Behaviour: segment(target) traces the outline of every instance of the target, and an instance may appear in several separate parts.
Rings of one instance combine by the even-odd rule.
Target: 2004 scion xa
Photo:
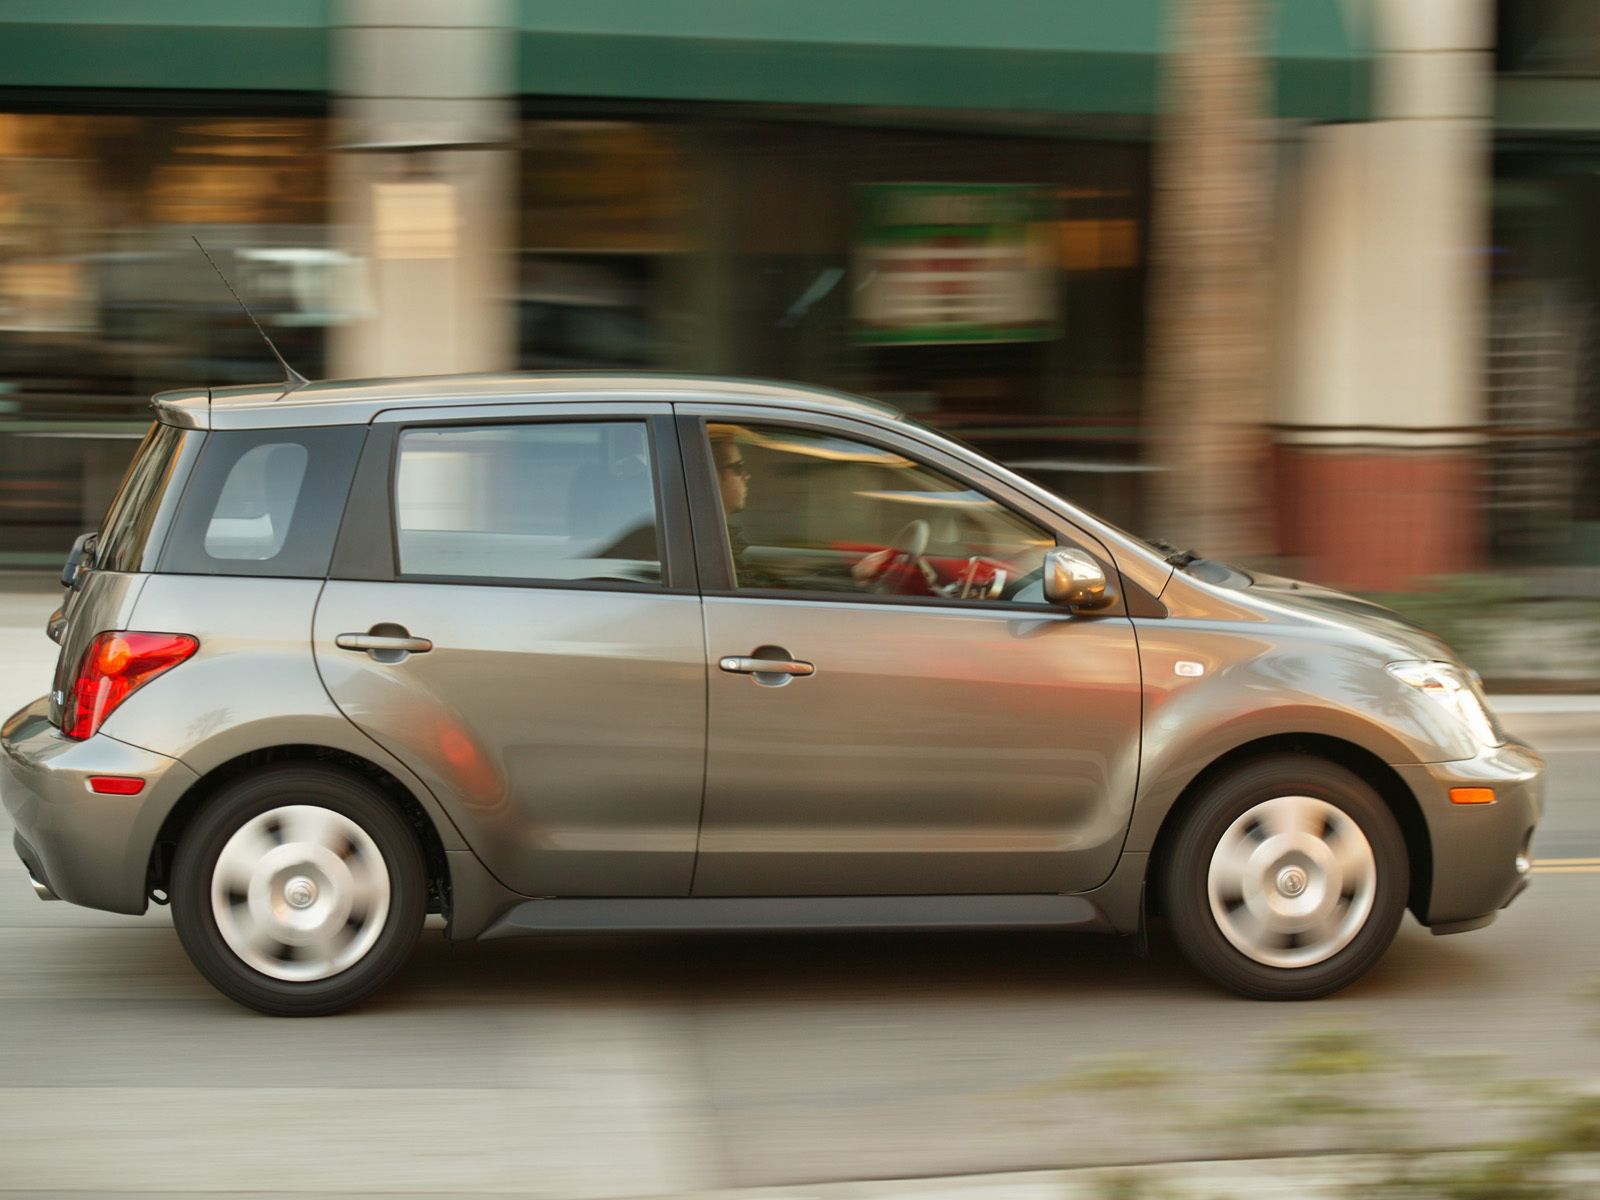
[[[62,644],[53,691],[5,722],[0,790],[37,894],[125,914],[170,901],[176,931],[200,972],[230,998],[270,1014],[328,1014],[368,997],[402,966],[432,912],[452,939],[615,930],[1042,927],[1134,933],[1157,911],[1200,972],[1250,998],[1316,998],[1351,983],[1385,952],[1406,909],[1439,934],[1482,927],[1525,886],[1544,764],[1499,729],[1474,678],[1441,641],[1380,608],[1329,590],[1244,572],[1132,537],[978,454],[872,402],[795,386],[677,376],[512,374],[168,392],[102,527],[75,547],[51,633]]]

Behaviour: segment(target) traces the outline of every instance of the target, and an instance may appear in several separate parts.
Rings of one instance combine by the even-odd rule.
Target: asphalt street
[[[1494,1081],[1539,1078],[1600,1086],[1600,717],[1577,711],[1553,721],[1516,713],[1508,721],[1550,754],[1550,793],[1534,886],[1488,930],[1436,939],[1409,920],[1390,954],[1364,982],[1327,1001],[1291,1006],[1245,1002],[1212,990],[1186,967],[1158,931],[1148,959],[1113,939],[1042,934],[631,938],[507,942],[451,947],[430,929],[409,969],[373,1004],[337,1018],[291,1022],[252,1015],[218,996],[189,968],[164,909],[133,919],[36,901],[8,849],[0,855],[0,1195],[523,1193],[556,1197],[658,1195],[783,1183],[1004,1171],[1226,1153],[1231,1135],[1193,1117],[1258,1104],[1273,1039],[1333,1026],[1372,1034],[1400,1058],[1472,1064],[1473,1084],[1415,1081],[1400,1086],[1425,1111],[1429,1135],[1468,1141],[1498,1120]],[[54,594],[0,595],[0,713],[45,690],[54,650],[41,631]],[[1181,1119],[1148,1093],[1127,1102],[1085,1081],[1131,1059],[1170,1073]],[[0,812],[0,848],[11,830]]]

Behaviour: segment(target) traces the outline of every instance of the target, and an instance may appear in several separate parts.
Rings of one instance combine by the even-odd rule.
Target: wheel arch
[[[1429,832],[1417,797],[1399,774],[1376,754],[1353,742],[1329,735],[1309,733],[1289,733],[1263,736],[1235,747],[1213,759],[1190,780],[1164,814],[1149,854],[1147,877],[1147,904],[1151,913],[1162,912],[1161,882],[1167,857],[1183,823],[1206,790],[1217,779],[1247,763],[1279,754],[1299,754],[1333,763],[1347,769],[1372,787],[1395,816],[1404,837],[1410,872],[1409,909],[1420,916],[1425,914],[1432,889],[1432,850]]]
[[[415,832],[423,856],[428,884],[427,912],[449,914],[452,895],[449,862],[440,832],[423,804],[400,779],[377,763],[346,750],[315,744],[289,744],[254,750],[217,765],[196,780],[166,815],[153,843],[147,867],[146,894],[170,895],[171,873],[177,847],[187,829],[213,796],[233,781],[263,767],[296,764],[331,767],[356,774],[375,786],[407,820]]]

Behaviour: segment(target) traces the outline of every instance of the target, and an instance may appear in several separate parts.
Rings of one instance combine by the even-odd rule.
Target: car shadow
[[[713,994],[718,1002],[734,1004],[806,998],[821,1002],[929,999],[964,1000],[1002,994],[1010,998],[1185,1000],[1241,1002],[1203,979],[1186,961],[1157,921],[1142,954],[1137,939],[1043,931],[680,934],[518,938],[484,943],[450,943],[426,934],[414,959],[386,991],[387,1003],[433,1007],[466,1003],[507,1006],[525,1003],[693,1001]],[[1493,982],[1495,958],[1455,939],[1433,937],[1408,919],[1395,946],[1365,978],[1338,995],[1340,999],[1427,998]]]

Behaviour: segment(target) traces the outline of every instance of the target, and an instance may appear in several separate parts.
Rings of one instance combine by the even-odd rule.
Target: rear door
[[[347,716],[421,777],[451,812],[469,843],[503,884],[529,895],[686,895],[690,889],[702,792],[705,727],[705,648],[678,452],[667,404],[607,404],[394,412],[375,422],[347,513],[333,571],[317,610],[314,635],[316,658],[330,693]]]

